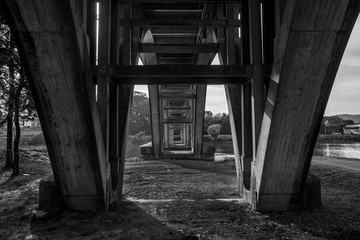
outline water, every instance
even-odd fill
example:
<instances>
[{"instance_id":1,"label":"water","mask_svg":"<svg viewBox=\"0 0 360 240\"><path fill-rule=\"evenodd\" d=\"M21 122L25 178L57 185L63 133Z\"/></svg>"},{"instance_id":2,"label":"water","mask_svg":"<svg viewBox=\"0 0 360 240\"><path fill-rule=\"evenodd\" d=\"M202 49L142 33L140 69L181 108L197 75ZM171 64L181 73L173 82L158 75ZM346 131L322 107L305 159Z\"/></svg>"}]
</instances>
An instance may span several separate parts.
<instances>
[{"instance_id":1,"label":"water","mask_svg":"<svg viewBox=\"0 0 360 240\"><path fill-rule=\"evenodd\" d=\"M317 144L314 151L314 155L317 156L335 157L344 158L360 159L360 143L346 143L342 144L330 143L326 143L322 144Z\"/></svg>"},{"instance_id":2,"label":"water","mask_svg":"<svg viewBox=\"0 0 360 240\"><path fill-rule=\"evenodd\" d=\"M319 156L345 158L360 159L360 143L346 143L342 144L330 143L325 143L323 144L317 144L314 151L314 156ZM132 157L140 157L139 150L139 146L143 144L135 144L128 140L127 153L127 158ZM233 154L233 148L232 143L222 143L216 145L216 153Z\"/></svg>"},{"instance_id":3,"label":"water","mask_svg":"<svg viewBox=\"0 0 360 240\"><path fill-rule=\"evenodd\" d=\"M317 144L314 151L314 156L319 156L344 158L359 159L360 159L360 143L346 143L342 144L330 143L322 144ZM233 154L233 148L232 143L223 143L217 146L216 147L216 152L221 153Z\"/></svg>"},{"instance_id":4,"label":"water","mask_svg":"<svg viewBox=\"0 0 360 240\"><path fill-rule=\"evenodd\" d=\"M314 151L314 156L336 157L341 158L360 159L360 143L347 143L341 144L331 143L327 143L325 144L317 144ZM216 147L216 152L222 153L233 154L233 148L232 143L222 143L221 145L217 146Z\"/></svg>"}]
</instances>

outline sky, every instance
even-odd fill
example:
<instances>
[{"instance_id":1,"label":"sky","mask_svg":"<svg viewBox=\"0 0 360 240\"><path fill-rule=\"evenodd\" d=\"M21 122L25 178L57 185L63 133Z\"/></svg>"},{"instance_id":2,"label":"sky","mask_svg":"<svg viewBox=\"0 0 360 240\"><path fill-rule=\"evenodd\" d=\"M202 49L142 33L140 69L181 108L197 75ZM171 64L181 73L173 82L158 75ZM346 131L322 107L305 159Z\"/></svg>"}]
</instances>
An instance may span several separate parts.
<instances>
[{"instance_id":1,"label":"sky","mask_svg":"<svg viewBox=\"0 0 360 240\"><path fill-rule=\"evenodd\" d=\"M359 16L353 30L340 65L325 112L325 116L330 116L338 114L360 114L360 18ZM224 88L223 85L208 85L207 89L206 108L214 113L228 113ZM147 92L147 86L143 85L137 85L134 90L138 91ZM213 64L217 64L215 59Z\"/></svg>"},{"instance_id":2,"label":"sky","mask_svg":"<svg viewBox=\"0 0 360 240\"><path fill-rule=\"evenodd\" d=\"M325 113L326 116L331 116L331 115L347 113L352 114L360 114L360 17L358 18L351 35L338 71L331 94L328 103Z\"/></svg>"}]
</instances>

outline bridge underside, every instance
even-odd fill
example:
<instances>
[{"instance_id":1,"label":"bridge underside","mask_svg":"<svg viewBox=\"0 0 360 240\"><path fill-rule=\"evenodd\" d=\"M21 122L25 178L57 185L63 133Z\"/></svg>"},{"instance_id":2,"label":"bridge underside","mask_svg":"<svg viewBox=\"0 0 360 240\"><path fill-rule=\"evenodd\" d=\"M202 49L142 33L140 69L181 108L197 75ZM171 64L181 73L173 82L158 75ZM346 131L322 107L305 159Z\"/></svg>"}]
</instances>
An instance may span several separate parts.
<instances>
[{"instance_id":1,"label":"bridge underside","mask_svg":"<svg viewBox=\"0 0 360 240\"><path fill-rule=\"evenodd\" d=\"M238 177L239 193L260 210L290 210L306 206L313 185L308 177L308 171L320 124L339 64L360 8L360 1L354 0L333 1L325 0L229 0L225 1L207 0L110 0L62 0L3 0L0 5L4 8L12 29L16 33L19 50L26 66L28 77L37 106L57 186L64 204L71 209L107 209L112 202L121 197L122 190L128 114L134 84L149 84L152 120L153 152L156 157L175 148L191 149L194 158L202 158L202 128L207 84L224 84L228 102ZM219 54L221 66L209 66L215 54ZM141 58L145 66L136 66ZM168 137L172 138L163 143L163 136ZM96 13L99 4L99 22Z\"/></svg>"}]
</instances>

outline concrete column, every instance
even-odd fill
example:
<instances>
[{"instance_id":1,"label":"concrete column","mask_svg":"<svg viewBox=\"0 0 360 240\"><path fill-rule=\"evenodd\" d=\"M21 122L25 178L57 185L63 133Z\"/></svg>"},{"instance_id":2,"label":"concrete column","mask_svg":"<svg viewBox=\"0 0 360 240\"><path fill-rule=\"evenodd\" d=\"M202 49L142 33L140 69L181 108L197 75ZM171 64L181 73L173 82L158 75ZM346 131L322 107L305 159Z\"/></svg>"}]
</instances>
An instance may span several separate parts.
<instances>
[{"instance_id":1,"label":"concrete column","mask_svg":"<svg viewBox=\"0 0 360 240\"><path fill-rule=\"evenodd\" d=\"M93 104L95 100L93 92L88 92L88 86L92 79L88 74L84 74L83 69L89 69L89 60L86 56L87 48L85 41L85 37L82 26L82 9L77 2L63 1L50 1L45 3L41 1L1 1L1 7L6 9L6 14L12 24L12 28L19 36L17 44L20 53L23 58L29 82L39 115L50 158L56 184L59 190L62 201L68 208L80 210L106 209L105 196L107 185L107 170L103 159L99 160L99 149L97 144L95 124L95 109Z\"/></svg>"},{"instance_id":2,"label":"concrete column","mask_svg":"<svg viewBox=\"0 0 360 240\"><path fill-rule=\"evenodd\" d=\"M260 210L286 210L304 207L305 200L303 194L315 185L308 182L307 176L321 121L338 67L352 29L358 15L360 7L360 1L329 1L325 0L313 1L292 0L287 2L282 19L281 29L277 41L273 69L261 132L254 174L255 184L253 189L256 193L256 207ZM318 186L315 191L321 191Z\"/></svg>"}]
</instances>

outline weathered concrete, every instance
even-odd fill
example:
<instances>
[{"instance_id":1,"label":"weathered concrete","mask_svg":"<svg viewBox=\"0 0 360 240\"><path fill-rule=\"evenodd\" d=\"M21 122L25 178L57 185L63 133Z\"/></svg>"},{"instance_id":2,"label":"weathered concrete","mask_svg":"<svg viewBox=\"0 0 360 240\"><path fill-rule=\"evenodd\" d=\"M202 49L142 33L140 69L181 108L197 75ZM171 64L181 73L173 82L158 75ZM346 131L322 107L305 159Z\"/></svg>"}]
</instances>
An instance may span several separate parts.
<instances>
[{"instance_id":1,"label":"weathered concrete","mask_svg":"<svg viewBox=\"0 0 360 240\"><path fill-rule=\"evenodd\" d=\"M103 164L99 162L95 133L87 90L85 83L86 79L84 72L84 62L89 61L83 57L86 49L84 30L81 33L82 13L81 1L20 1L2 1L2 5L6 10L7 16L11 23L11 27L15 34L19 50L26 69L28 78L37 108L50 157L56 183L59 188L60 194L67 202L70 208L87 210L105 208L104 193L106 186L106 171Z\"/></svg>"},{"instance_id":2,"label":"weathered concrete","mask_svg":"<svg viewBox=\"0 0 360 240\"><path fill-rule=\"evenodd\" d=\"M153 123L153 153L155 157L185 157L200 158L206 153L202 144L202 120L206 88L203 77L211 77L206 70L217 68L209 66L199 68L195 79L191 72L181 73L172 73L173 66L185 70L184 66L199 65L209 65L216 52L221 55L222 64L233 65L222 69L218 75L237 85L226 87L231 119L236 156L238 183L241 193L259 210L289 210L318 205L320 184L315 178L307 178L310 162L321 120L341 58L360 8L360 1L354 0L333 1L325 0L280 0L266 1L260 17L260 0L243 0L225 5L218 4L216 9L196 3L183 5L195 11L182 11L182 5L173 5L173 0L161 0L162 4L135 4L100 0L99 66L96 66L95 4L93 0L60 1L52 0L5 0L0 2L6 13L16 37L19 49L25 63L31 88L36 102L60 196L69 208L85 210L106 209L113 199L112 186L117 191L116 197L121 197L125 153L127 120L132 91L131 80L141 78L143 83L156 84L149 87L151 95L158 98L151 101ZM140 56L146 65L169 65L164 72L150 76L138 76L134 69L145 70L129 67L125 82L120 82L124 77L115 69L124 69L123 65L135 65ZM142 5L147 9L156 9L163 7L162 11L143 12ZM266 65L272 65L271 78L266 73ZM162 77L162 86L157 86L156 77ZM95 94L95 81L99 87L97 100ZM183 91L173 91L180 86L185 86ZM165 21L146 22L158 18ZM241 37L237 34L240 26Z\"/></svg>"},{"instance_id":3,"label":"weathered concrete","mask_svg":"<svg viewBox=\"0 0 360 240\"><path fill-rule=\"evenodd\" d=\"M340 61L355 21L359 12L360 1L306 1L294 0L287 3L282 20L281 29L278 34L271 82L268 94L265 112L252 180L254 187L252 191L256 192L257 208L263 210L286 210L294 208L299 208L303 205L301 196L303 192L312 155L321 121Z\"/></svg>"}]
</instances>

